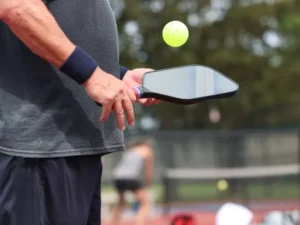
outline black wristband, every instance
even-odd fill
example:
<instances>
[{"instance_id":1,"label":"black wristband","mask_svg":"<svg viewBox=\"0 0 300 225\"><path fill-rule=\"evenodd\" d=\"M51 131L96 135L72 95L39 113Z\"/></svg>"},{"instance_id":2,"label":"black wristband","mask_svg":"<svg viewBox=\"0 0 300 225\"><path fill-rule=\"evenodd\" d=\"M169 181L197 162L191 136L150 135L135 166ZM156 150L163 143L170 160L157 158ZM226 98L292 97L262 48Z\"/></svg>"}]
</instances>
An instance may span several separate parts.
<instances>
[{"instance_id":1,"label":"black wristband","mask_svg":"<svg viewBox=\"0 0 300 225\"><path fill-rule=\"evenodd\" d=\"M84 50L77 46L73 52L61 67L60 71L64 73L74 80L79 84L81 84L85 83L94 72L98 66L95 60L90 56Z\"/></svg>"},{"instance_id":2,"label":"black wristband","mask_svg":"<svg viewBox=\"0 0 300 225\"><path fill-rule=\"evenodd\" d=\"M120 79L122 80L123 79L125 75L128 70L129 69L123 66L120 66Z\"/></svg>"}]
</instances>

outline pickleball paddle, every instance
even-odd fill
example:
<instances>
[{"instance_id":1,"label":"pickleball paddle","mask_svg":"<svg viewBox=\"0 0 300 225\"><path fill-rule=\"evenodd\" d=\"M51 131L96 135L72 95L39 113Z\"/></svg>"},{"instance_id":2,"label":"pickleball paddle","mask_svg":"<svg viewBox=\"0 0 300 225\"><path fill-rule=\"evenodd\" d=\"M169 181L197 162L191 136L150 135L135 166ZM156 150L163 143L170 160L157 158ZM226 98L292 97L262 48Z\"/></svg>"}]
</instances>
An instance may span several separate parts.
<instances>
[{"instance_id":1,"label":"pickleball paddle","mask_svg":"<svg viewBox=\"0 0 300 225\"><path fill-rule=\"evenodd\" d=\"M132 89L134 92L137 98L153 98L178 104L188 105L189 104L194 104L209 100L216 99L227 98L236 94L239 88L238 84L236 82L217 71L209 67L198 65L186 65L188 66L177 67L153 71L145 73L142 83L142 86Z\"/></svg>"}]
</instances>

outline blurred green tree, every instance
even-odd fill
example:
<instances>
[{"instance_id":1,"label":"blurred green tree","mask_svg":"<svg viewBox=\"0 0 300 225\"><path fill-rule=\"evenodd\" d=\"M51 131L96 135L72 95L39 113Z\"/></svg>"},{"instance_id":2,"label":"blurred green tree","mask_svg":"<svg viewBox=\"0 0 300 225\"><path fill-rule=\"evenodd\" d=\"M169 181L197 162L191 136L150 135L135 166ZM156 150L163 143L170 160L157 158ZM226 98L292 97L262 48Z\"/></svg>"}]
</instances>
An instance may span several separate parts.
<instances>
[{"instance_id":1,"label":"blurred green tree","mask_svg":"<svg viewBox=\"0 0 300 225\"><path fill-rule=\"evenodd\" d=\"M214 101L188 107L165 103L142 110L152 115L160 120L162 129L236 128L280 127L298 124L300 116L300 64L298 63L300 54L300 8L298 0L270 1L263 1L229 0L130 0L114 2L114 7L119 6L118 20L120 40L121 63L130 67L149 67L157 69L190 64L201 64L215 68L238 82L240 86L240 90L237 96L228 99ZM188 25L190 32L190 37L187 43L179 48L171 48L164 43L161 35L164 25L171 20L180 20ZM213 106L219 108L222 117L220 123L213 125L208 118L209 109Z\"/></svg>"}]
</instances>

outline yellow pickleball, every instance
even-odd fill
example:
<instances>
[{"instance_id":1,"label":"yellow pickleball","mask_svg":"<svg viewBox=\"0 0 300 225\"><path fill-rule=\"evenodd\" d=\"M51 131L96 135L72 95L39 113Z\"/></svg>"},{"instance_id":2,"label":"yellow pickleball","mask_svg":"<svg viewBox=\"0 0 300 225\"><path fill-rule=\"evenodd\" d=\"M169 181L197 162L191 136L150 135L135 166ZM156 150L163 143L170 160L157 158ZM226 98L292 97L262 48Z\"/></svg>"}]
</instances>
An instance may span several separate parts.
<instances>
[{"instance_id":1,"label":"yellow pickleball","mask_svg":"<svg viewBox=\"0 0 300 225\"><path fill-rule=\"evenodd\" d=\"M164 40L169 46L174 47L179 47L186 43L188 39L189 35L189 31L186 25L183 23L179 21L172 21L168 23L167 23L163 29L162 35Z\"/></svg>"},{"instance_id":2,"label":"yellow pickleball","mask_svg":"<svg viewBox=\"0 0 300 225\"><path fill-rule=\"evenodd\" d=\"M221 191L226 191L228 188L228 182L225 180L219 180L217 183L217 188Z\"/></svg>"}]
</instances>

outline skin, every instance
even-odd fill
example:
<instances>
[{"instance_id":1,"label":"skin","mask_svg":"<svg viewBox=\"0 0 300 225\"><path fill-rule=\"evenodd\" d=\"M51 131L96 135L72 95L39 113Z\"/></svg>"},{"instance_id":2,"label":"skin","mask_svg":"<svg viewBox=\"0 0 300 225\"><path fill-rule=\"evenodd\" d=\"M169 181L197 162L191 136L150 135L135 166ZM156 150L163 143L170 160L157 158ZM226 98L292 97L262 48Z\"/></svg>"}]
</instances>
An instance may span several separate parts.
<instances>
[{"instance_id":1,"label":"skin","mask_svg":"<svg viewBox=\"0 0 300 225\"><path fill-rule=\"evenodd\" d=\"M0 0L0 20L7 24L14 34L34 53L59 69L61 66L72 53L76 46L68 39L44 4L41 0ZM133 70L126 73L123 82L112 75L105 72L98 67L87 81L83 85L88 95L95 101L102 104L103 110L100 120L102 122L108 118L111 112L115 112L120 129L125 130L125 113L129 125L133 125L135 120L133 106L133 102L137 100L131 88L140 85L144 72L148 69ZM140 100L143 105L155 104L155 99L146 101Z\"/></svg>"},{"instance_id":2,"label":"skin","mask_svg":"<svg viewBox=\"0 0 300 225\"><path fill-rule=\"evenodd\" d=\"M153 69L147 68L137 68L139 69L130 70L126 73L123 79L123 83L124 82L129 86L127 87L134 88L140 86L142 83L143 76L145 73L153 71ZM147 99L137 99L137 101L141 104L145 106L156 104L160 101L158 100L153 98L149 98Z\"/></svg>"},{"instance_id":3,"label":"skin","mask_svg":"<svg viewBox=\"0 0 300 225\"><path fill-rule=\"evenodd\" d=\"M151 185L152 181L153 173L153 152L151 146L147 144L144 144L139 146L133 150L130 151L138 151L143 157L145 161L145 170L146 186L134 192L135 196L139 202L140 204L139 210L137 215L135 224L138 225L144 225L150 209L150 202L148 197L147 188ZM113 211L113 213L112 220L110 225L116 225L118 224L120 220L120 216L121 212L125 205L125 203L124 192L119 192L118 195L118 201L116 206Z\"/></svg>"}]
</instances>

